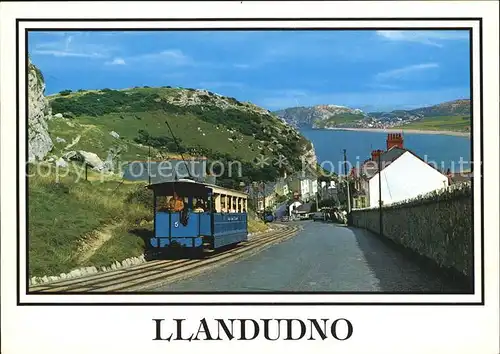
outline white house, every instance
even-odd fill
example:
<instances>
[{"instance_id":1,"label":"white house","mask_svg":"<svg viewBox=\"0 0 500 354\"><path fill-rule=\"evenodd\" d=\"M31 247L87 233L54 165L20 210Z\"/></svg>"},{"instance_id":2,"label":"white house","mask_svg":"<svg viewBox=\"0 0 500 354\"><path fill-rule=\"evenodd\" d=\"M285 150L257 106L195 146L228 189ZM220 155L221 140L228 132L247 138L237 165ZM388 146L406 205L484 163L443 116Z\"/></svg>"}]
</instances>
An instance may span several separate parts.
<instances>
[{"instance_id":1,"label":"white house","mask_svg":"<svg viewBox=\"0 0 500 354\"><path fill-rule=\"evenodd\" d=\"M309 179L301 179L300 182L300 194L303 200L305 200L309 198L310 196L310 183L311 183Z\"/></svg>"},{"instance_id":2,"label":"white house","mask_svg":"<svg viewBox=\"0 0 500 354\"><path fill-rule=\"evenodd\" d=\"M314 180L310 180L311 185L310 186L311 194L315 197L318 191L318 183L316 179L312 179Z\"/></svg>"},{"instance_id":3,"label":"white house","mask_svg":"<svg viewBox=\"0 0 500 354\"><path fill-rule=\"evenodd\" d=\"M364 179L362 183L368 198L368 207L377 207L379 203L379 179L381 173L381 199L384 206L385 205L409 199L440 189L448 187L449 183L448 177L434 168L410 151L398 148L394 148L381 155L381 159L385 162L383 163L380 174L376 169L373 175ZM386 155L391 155L392 153L393 157Z\"/></svg>"}]
</instances>

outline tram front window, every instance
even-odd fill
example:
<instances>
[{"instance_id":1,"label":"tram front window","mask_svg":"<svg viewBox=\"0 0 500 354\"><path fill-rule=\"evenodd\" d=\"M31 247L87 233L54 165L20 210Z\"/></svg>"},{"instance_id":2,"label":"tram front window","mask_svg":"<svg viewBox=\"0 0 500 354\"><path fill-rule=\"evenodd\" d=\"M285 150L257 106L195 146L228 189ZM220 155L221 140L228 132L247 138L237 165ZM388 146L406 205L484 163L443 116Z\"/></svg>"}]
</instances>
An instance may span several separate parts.
<instances>
[{"instance_id":1,"label":"tram front window","mask_svg":"<svg viewBox=\"0 0 500 354\"><path fill-rule=\"evenodd\" d=\"M206 207L203 199L198 199L196 202L195 206L193 210L195 212L204 212L206 211Z\"/></svg>"}]
</instances>

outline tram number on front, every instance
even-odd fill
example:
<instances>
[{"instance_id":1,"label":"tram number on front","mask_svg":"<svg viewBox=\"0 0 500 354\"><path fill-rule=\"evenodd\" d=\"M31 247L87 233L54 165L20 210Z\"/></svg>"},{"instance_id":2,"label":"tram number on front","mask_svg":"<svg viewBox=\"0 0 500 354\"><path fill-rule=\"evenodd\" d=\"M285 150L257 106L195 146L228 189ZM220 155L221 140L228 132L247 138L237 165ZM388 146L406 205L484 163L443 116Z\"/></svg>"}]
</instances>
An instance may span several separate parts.
<instances>
[{"instance_id":1,"label":"tram number on front","mask_svg":"<svg viewBox=\"0 0 500 354\"><path fill-rule=\"evenodd\" d=\"M174 227L177 227L175 228L179 227L179 223L177 220L174 224Z\"/></svg>"}]
</instances>

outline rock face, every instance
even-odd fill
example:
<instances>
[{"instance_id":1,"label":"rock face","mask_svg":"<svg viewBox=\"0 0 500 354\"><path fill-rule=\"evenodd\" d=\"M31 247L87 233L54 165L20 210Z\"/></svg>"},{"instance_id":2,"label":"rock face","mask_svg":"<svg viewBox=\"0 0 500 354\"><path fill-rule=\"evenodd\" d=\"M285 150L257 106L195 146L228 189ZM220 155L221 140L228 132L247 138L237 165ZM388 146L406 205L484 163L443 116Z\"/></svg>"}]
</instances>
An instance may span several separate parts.
<instances>
[{"instance_id":1,"label":"rock face","mask_svg":"<svg viewBox=\"0 0 500 354\"><path fill-rule=\"evenodd\" d=\"M53 149L53 143L48 133L47 120L51 119L51 112L49 104L44 95L45 85L41 72L30 61L29 66L27 82L28 86L28 161L43 160L46 155Z\"/></svg>"},{"instance_id":2,"label":"rock face","mask_svg":"<svg viewBox=\"0 0 500 354\"><path fill-rule=\"evenodd\" d=\"M303 156L305 161L310 167L314 167L315 168L317 164L317 159L314 146L312 142L310 142L310 145L305 147L304 155Z\"/></svg>"}]
</instances>

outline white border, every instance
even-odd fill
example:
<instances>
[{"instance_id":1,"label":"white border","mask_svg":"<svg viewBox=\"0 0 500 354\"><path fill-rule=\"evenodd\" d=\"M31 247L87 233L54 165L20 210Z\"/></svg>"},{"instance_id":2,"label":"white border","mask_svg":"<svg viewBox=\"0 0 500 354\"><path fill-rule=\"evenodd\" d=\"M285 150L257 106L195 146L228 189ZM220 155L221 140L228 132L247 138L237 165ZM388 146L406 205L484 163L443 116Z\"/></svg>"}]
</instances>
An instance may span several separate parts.
<instances>
[{"instance_id":1,"label":"white border","mask_svg":"<svg viewBox=\"0 0 500 354\"><path fill-rule=\"evenodd\" d=\"M206 353L306 352L323 353L436 353L468 354L473 353L498 354L499 270L499 203L498 199L499 153L498 61L499 45L498 2L485 1L351 2L239 3L156 3L147 2L133 3L79 3L57 2L0 3L0 36L1 182L1 253L2 353L86 353L115 352L126 353L151 352L188 353L202 351ZM16 224L15 191L16 177L12 170L17 163L14 154L16 148L15 93L15 18L38 17L92 17L96 16L119 18L135 17L150 18L162 16L173 18L204 17L391 17L483 17L484 104L483 121L485 207L484 211L485 225L485 306L288 306L284 307L262 306L171 306L124 307L16 306ZM208 319L219 318L347 318L354 324L354 336L344 343L332 340L318 341L267 342L261 339L247 342L152 342L155 333L151 318L184 318L197 328L196 321L204 317ZM146 302L144 296L119 296L115 299L132 301L134 297ZM93 301L102 301L101 297L93 297Z\"/></svg>"}]
</instances>

